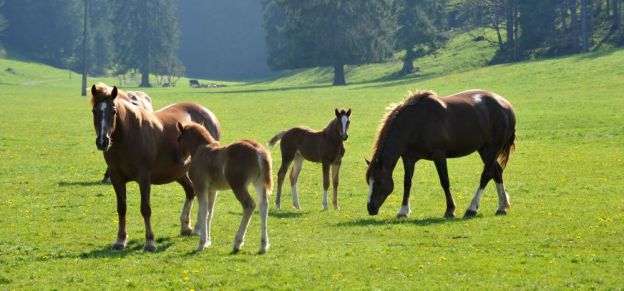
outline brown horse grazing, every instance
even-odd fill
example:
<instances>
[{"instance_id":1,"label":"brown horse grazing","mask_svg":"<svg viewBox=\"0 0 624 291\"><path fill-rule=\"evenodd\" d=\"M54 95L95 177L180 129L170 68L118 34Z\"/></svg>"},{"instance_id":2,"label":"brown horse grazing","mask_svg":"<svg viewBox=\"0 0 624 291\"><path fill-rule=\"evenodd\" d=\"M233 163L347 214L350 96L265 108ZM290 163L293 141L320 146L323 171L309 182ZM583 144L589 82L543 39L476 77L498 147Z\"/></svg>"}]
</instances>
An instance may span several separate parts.
<instances>
[{"instance_id":1,"label":"brown horse grazing","mask_svg":"<svg viewBox=\"0 0 624 291\"><path fill-rule=\"evenodd\" d=\"M257 192L259 201L259 211L261 218L261 244L259 253L265 253L269 246L267 228L268 206L268 198L272 185L272 175L270 154L263 146L253 140L244 140L222 147L203 126L193 123L183 126L178 122L179 137L178 138L180 154L185 157L191 156L189 175L199 200L199 209L198 218L200 233L200 239L198 250L202 250L211 244L210 235L210 226L214 211L214 206L218 190L232 189L236 197L243 207L243 214L239 229L235 237L233 251L238 252L243 245L246 232L252 213L255 208L255 203L247 189L249 184L253 184Z\"/></svg>"},{"instance_id":2,"label":"brown horse grazing","mask_svg":"<svg viewBox=\"0 0 624 291\"><path fill-rule=\"evenodd\" d=\"M181 234L186 235L193 233L190 224L190 212L194 196L192 184L187 174L188 166L178 155L177 133L176 124L180 122L201 122L217 139L220 135L220 126L215 116L209 111L200 105L189 103L174 104L155 112L151 112L132 104L123 98L117 98L119 92L115 86L109 91L104 87L95 85L91 88L92 94L91 100L93 111L94 125L97 136L96 141L97 148L103 151L110 173L110 178L116 193L119 228L116 241L113 245L113 249L123 249L127 243L126 220L126 183L130 181L138 181L141 197L141 213L144 219L146 231L145 251L155 251L154 235L150 219L151 213L150 198L151 184L163 184L177 181L185 189L186 199L181 216Z\"/></svg>"},{"instance_id":3,"label":"brown horse grazing","mask_svg":"<svg viewBox=\"0 0 624 291\"><path fill-rule=\"evenodd\" d=\"M405 172L403 202L398 217L407 217L410 212L409 201L410 189L415 163L421 159L434 161L446 199L446 208L445 217L453 217L456 206L449 188L446 158L462 157L477 150L484 164L479 187L464 217L476 216L483 190L491 178L496 182L499 200L497 215L505 215L510 206L509 197L504 188L502 174L514 146L516 118L511 104L502 97L490 92L479 90L471 90L446 97L439 98L432 91L419 91L407 97L405 101L390 108L382 121L374 147L372 159L365 176L369 186L368 211L370 215L376 215L384 201L393 190L392 172L399 158L402 158Z\"/></svg>"},{"instance_id":4,"label":"brown horse grazing","mask_svg":"<svg viewBox=\"0 0 624 291\"><path fill-rule=\"evenodd\" d=\"M153 112L152 101L150 97L147 93L140 91L131 91L125 92L118 89L118 93L117 98L122 98L135 105L143 108L148 111ZM105 84L100 82L95 85L96 87L106 91L111 92L113 88ZM110 177L109 172L107 167L102 180L101 183L106 184L110 184Z\"/></svg>"},{"instance_id":5,"label":"brown horse grazing","mask_svg":"<svg viewBox=\"0 0 624 291\"><path fill-rule=\"evenodd\" d=\"M341 110L335 109L335 117L329 123L326 128L321 131L315 131L306 127L295 127L286 131L282 131L275 135L268 143L271 147L281 138L281 153L282 159L281 166L278 172L278 184L275 205L279 210L281 203L281 191L285 175L291 162L294 160L294 164L290 174L290 178L293 200L293 205L296 209L300 209L297 188L297 182L302 166L303 160L322 163L323 177L323 209L327 210L328 206L327 197L327 193L329 186L329 172L330 166L332 171L333 191L333 195L332 200L334 209L338 209L337 192L339 180L339 173L342 157L344 156L345 150L343 142L348 139L348 132L350 121L351 109L345 110Z\"/></svg>"}]
</instances>

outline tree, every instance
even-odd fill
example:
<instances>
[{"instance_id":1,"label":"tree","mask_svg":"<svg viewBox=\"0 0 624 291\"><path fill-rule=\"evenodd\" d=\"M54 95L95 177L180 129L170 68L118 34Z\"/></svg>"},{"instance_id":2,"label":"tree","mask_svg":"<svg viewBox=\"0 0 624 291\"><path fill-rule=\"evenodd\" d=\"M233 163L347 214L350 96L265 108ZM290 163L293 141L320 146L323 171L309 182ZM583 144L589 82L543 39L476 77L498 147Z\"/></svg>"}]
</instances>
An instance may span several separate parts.
<instances>
[{"instance_id":1,"label":"tree","mask_svg":"<svg viewBox=\"0 0 624 291\"><path fill-rule=\"evenodd\" d=\"M113 0L114 6L114 13L113 18L115 23L113 27L114 35L114 49L119 73L124 73L132 69L138 69L141 74L141 87L150 87L149 76L150 72L162 69L160 60L167 59L174 55L179 39L179 30L175 16L177 5L175 0Z\"/></svg>"},{"instance_id":2,"label":"tree","mask_svg":"<svg viewBox=\"0 0 624 291\"><path fill-rule=\"evenodd\" d=\"M414 59L426 52L431 52L437 50L441 45L445 43L446 39L442 33L446 19L446 1L428 0L401 0L399 3L398 23L400 27L397 34L397 43L399 48L405 50L404 64L398 75L404 75L412 73ZM418 53L413 50L416 48Z\"/></svg>"},{"instance_id":3,"label":"tree","mask_svg":"<svg viewBox=\"0 0 624 291\"><path fill-rule=\"evenodd\" d=\"M66 68L78 65L74 61L78 59L76 54L80 45L80 30L82 22L82 0L51 0L47 1L31 0L13 0L5 3L3 10L9 24L2 36L3 41L6 45L19 51L24 55L54 66Z\"/></svg>"},{"instance_id":4,"label":"tree","mask_svg":"<svg viewBox=\"0 0 624 291\"><path fill-rule=\"evenodd\" d=\"M0 34L1 34L3 30L7 27L7 23L6 19L3 14L0 14ZM4 4L4 1L2 0L0 0L0 10Z\"/></svg>"},{"instance_id":5,"label":"tree","mask_svg":"<svg viewBox=\"0 0 624 291\"><path fill-rule=\"evenodd\" d=\"M273 34L271 38L267 37L268 46L271 53L280 53L269 57L270 67L278 69L289 69L320 66L332 66L334 70L334 78L333 85L345 85L344 66L376 62L380 62L389 58L392 54L394 46L394 37L398 28L392 0L366 1L334 0L311 0L307 1L287 0L271 0L284 12L285 18L282 27L272 27L280 22L272 18L271 14L265 14L265 25L279 33L278 38ZM284 41L280 44L270 43L275 40ZM279 51L274 50L279 47Z\"/></svg>"}]
</instances>

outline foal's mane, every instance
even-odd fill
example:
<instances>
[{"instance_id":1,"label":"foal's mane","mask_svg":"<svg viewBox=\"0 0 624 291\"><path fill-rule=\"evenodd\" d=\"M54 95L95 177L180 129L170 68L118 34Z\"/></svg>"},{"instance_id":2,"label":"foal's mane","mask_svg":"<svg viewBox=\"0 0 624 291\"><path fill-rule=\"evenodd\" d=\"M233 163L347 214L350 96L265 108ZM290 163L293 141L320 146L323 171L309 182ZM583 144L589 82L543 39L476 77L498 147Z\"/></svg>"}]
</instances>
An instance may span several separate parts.
<instances>
[{"instance_id":1,"label":"foal's mane","mask_svg":"<svg viewBox=\"0 0 624 291\"><path fill-rule=\"evenodd\" d=\"M376 139L372 149L373 154L372 157L372 161L376 160L380 154L379 149L383 147L383 143L392 127L394 122L399 114L403 110L408 107L416 104L422 99L428 97L437 97L436 93L430 90L420 90L413 92L409 92L409 93L403 102L390 104L386 109L386 112L384 116L381 120L378 128L377 133Z\"/></svg>"},{"instance_id":2,"label":"foal's mane","mask_svg":"<svg viewBox=\"0 0 624 291\"><path fill-rule=\"evenodd\" d=\"M200 137L206 141L211 144L214 143L219 143L202 124L192 122L182 126L185 131L189 130L200 136Z\"/></svg>"}]
</instances>

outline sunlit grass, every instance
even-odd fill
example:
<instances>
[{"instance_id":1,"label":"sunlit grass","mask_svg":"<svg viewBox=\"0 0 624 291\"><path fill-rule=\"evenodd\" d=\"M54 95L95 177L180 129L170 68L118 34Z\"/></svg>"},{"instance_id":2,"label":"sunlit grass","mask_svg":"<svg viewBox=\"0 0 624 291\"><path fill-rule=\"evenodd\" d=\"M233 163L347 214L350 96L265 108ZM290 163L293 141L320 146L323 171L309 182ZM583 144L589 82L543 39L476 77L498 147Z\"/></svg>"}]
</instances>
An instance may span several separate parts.
<instances>
[{"instance_id":1,"label":"sunlit grass","mask_svg":"<svg viewBox=\"0 0 624 291\"><path fill-rule=\"evenodd\" d=\"M79 96L79 76L37 65L0 60L0 242L0 289L116 289L127 288L152 289L263 288L288 289L506 289L581 288L613 289L622 288L623 255L624 117L624 51L617 50L550 60L489 67L427 79L405 79L362 83L336 88L301 79L299 85L278 81L272 84L236 84L220 89L192 89L181 83L175 88L148 88L156 109L177 101L195 101L213 110L222 123L224 143L248 137L264 143L278 131L299 124L322 129L332 116L334 107L353 108L350 138L341 172L340 211L321 212L322 179L320 166L305 162L299 184L302 212L290 209L290 187L286 181L281 212L270 208L269 229L271 248L264 256L255 255L259 245L259 217L254 214L242 253L230 255L232 241L240 219L241 207L229 190L219 193L213 224L212 246L201 253L193 253L199 238L179 237L179 216L184 197L182 188L175 184L152 187L153 222L159 252L151 254L141 252L145 232L139 209L138 186L129 183L128 193L129 249L120 252L109 249L116 235L115 197L112 187L97 184L105 167L101 154L95 149L90 109L86 98ZM504 176L513 207L506 217L493 216L498 202L492 184L486 189L478 219L443 219L444 197L431 162L418 162L412 192L412 216L406 220L395 220L401 198L400 190L391 195L376 218L367 216L365 204L368 189L363 177L378 121L389 103L402 100L408 90L433 89L442 95L472 88L489 89L503 95L515 105L518 121L518 142ZM462 215L476 189L482 165L476 155L448 161L451 186L458 204L457 216ZM279 166L280 158L278 147L272 149L275 170ZM9 66L22 75L8 76L4 69ZM377 74L361 75L361 80L378 80ZM395 181L402 181L402 168L397 166ZM116 79L101 79L114 85ZM24 84L31 80L47 81Z\"/></svg>"}]
</instances>

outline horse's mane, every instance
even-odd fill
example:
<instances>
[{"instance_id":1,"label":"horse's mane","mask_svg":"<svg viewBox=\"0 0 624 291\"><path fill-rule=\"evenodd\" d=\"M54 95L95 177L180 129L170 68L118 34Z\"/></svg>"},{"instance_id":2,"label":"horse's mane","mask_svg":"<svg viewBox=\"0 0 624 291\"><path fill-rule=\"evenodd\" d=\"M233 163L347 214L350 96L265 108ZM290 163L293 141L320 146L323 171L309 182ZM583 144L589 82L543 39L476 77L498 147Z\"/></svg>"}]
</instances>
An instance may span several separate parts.
<instances>
[{"instance_id":1,"label":"horse's mane","mask_svg":"<svg viewBox=\"0 0 624 291\"><path fill-rule=\"evenodd\" d=\"M211 144L214 143L219 143L210 133L203 125L198 123L193 122L188 124L184 125L184 130L190 130L192 131L206 141Z\"/></svg>"},{"instance_id":2,"label":"horse's mane","mask_svg":"<svg viewBox=\"0 0 624 291\"><path fill-rule=\"evenodd\" d=\"M107 84L100 82L97 83L92 86L90 101L91 106L105 99L110 97L113 87L107 85ZM118 97L125 97L125 99L128 99L127 93L123 91L118 89ZM95 88L95 90L92 89Z\"/></svg>"},{"instance_id":3,"label":"horse's mane","mask_svg":"<svg viewBox=\"0 0 624 291\"><path fill-rule=\"evenodd\" d=\"M396 119L400 112L407 107L415 104L423 98L428 97L437 97L436 93L430 90L417 90L419 91L409 93L403 102L390 104L386 109L386 112L384 116L381 120L377 131L377 135L372 150L373 153L372 158L372 162L378 157L379 153L379 149L383 146L382 142L386 139L387 135L391 128L395 119Z\"/></svg>"}]
</instances>

